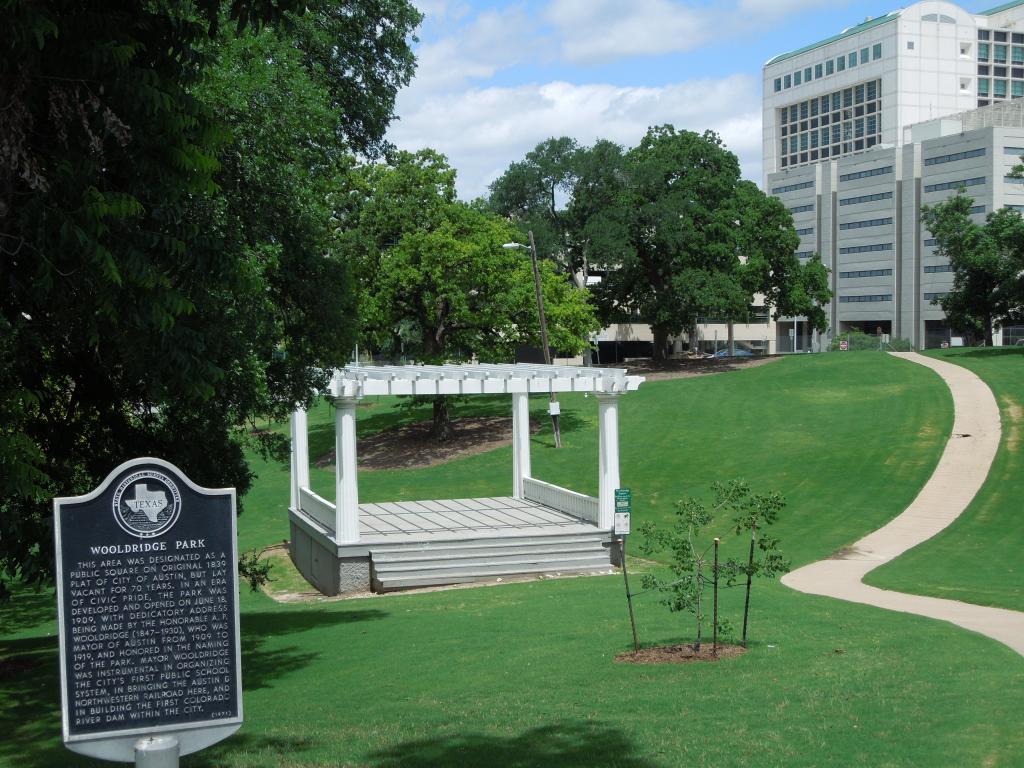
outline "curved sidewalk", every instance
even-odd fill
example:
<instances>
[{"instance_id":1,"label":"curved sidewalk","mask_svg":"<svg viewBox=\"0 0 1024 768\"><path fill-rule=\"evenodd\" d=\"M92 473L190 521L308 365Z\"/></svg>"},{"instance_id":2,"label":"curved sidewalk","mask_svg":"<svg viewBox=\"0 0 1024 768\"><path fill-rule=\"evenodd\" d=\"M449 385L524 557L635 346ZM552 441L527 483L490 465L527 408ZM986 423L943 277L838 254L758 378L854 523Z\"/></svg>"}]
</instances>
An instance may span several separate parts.
<instances>
[{"instance_id":1,"label":"curved sidewalk","mask_svg":"<svg viewBox=\"0 0 1024 768\"><path fill-rule=\"evenodd\" d=\"M985 607L953 600L920 596L884 590L863 584L861 580L867 573L933 536L950 524L964 511L984 482L1000 442L1001 428L999 408L991 391L978 376L965 368L914 353L890 353L895 356L931 368L944 379L953 396L955 418L951 437L932 476L908 508L889 523L827 559L807 565L783 576L782 583L804 593L821 595L947 621L998 640L1024 656L1024 613L1005 609Z\"/></svg>"}]
</instances>

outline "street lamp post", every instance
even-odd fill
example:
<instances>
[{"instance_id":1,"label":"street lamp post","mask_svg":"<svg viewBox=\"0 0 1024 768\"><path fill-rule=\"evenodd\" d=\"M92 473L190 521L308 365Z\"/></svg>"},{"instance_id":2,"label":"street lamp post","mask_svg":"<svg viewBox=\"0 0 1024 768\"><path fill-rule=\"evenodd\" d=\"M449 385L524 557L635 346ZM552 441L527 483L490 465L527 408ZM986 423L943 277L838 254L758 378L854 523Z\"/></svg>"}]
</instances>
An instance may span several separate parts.
<instances>
[{"instance_id":1,"label":"street lamp post","mask_svg":"<svg viewBox=\"0 0 1024 768\"><path fill-rule=\"evenodd\" d=\"M533 233L531 229L528 233L530 243L529 248L534 279L536 300L538 312L542 350L545 364L552 365L548 338L541 283L538 266L536 247ZM556 394L551 390L549 397L549 413L551 417L554 436L555 447L560 449L561 445L559 420L560 406ZM511 249L527 249L527 246L520 243L505 243L502 248Z\"/></svg>"}]
</instances>

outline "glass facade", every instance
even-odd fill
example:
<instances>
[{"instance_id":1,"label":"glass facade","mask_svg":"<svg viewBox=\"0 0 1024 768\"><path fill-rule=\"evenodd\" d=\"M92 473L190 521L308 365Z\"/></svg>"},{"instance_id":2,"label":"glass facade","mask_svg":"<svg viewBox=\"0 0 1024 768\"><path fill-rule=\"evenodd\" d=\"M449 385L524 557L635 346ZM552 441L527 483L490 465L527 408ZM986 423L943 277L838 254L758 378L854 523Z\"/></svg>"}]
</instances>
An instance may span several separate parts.
<instances>
[{"instance_id":1,"label":"glass facade","mask_svg":"<svg viewBox=\"0 0 1024 768\"><path fill-rule=\"evenodd\" d=\"M977 59L977 72L979 76L977 84L977 106L987 106L992 103L1009 99L1024 97L1024 34L985 30L978 30Z\"/></svg>"},{"instance_id":2,"label":"glass facade","mask_svg":"<svg viewBox=\"0 0 1024 768\"><path fill-rule=\"evenodd\" d=\"M881 141L881 122L878 118L881 111L881 80L874 79L823 95L778 108L780 132L780 168L790 168L846 155L873 147Z\"/></svg>"}]
</instances>

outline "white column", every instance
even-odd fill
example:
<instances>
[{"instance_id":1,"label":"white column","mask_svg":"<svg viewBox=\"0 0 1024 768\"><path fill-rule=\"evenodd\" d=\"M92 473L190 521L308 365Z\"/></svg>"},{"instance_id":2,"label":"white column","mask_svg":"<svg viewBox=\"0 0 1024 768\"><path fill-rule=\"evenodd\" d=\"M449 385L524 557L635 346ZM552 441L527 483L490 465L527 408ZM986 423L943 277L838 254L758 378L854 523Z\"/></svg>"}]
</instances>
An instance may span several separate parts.
<instances>
[{"instance_id":1,"label":"white column","mask_svg":"<svg viewBox=\"0 0 1024 768\"><path fill-rule=\"evenodd\" d=\"M619 486L618 410L619 393L597 393L599 413L599 515L598 528L605 530L612 529L614 522L614 492Z\"/></svg>"},{"instance_id":2,"label":"white column","mask_svg":"<svg viewBox=\"0 0 1024 768\"><path fill-rule=\"evenodd\" d=\"M308 430L307 413L304 409L298 408L293 412L290 420L291 430L291 494L290 505L292 509L300 509L300 503L299 488L309 487Z\"/></svg>"},{"instance_id":3,"label":"white column","mask_svg":"<svg viewBox=\"0 0 1024 768\"><path fill-rule=\"evenodd\" d=\"M531 477L531 470L528 393L512 393L513 441L513 497L518 499L524 497L524 490L523 477Z\"/></svg>"},{"instance_id":4,"label":"white column","mask_svg":"<svg viewBox=\"0 0 1024 768\"><path fill-rule=\"evenodd\" d=\"M358 400L354 397L340 397L335 399L336 465L336 502L335 535L337 543L352 543L359 541L359 525L356 438L356 408Z\"/></svg>"}]
</instances>

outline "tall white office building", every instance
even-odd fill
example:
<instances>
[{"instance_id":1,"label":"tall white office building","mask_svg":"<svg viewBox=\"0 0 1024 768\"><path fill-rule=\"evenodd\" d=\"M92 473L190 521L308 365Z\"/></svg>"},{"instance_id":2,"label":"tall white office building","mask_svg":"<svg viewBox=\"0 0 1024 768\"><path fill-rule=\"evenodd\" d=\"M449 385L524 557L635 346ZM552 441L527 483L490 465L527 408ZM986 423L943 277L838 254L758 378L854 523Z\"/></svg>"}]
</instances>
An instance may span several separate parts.
<instances>
[{"instance_id":1,"label":"tall white office building","mask_svg":"<svg viewBox=\"0 0 1024 768\"><path fill-rule=\"evenodd\" d=\"M930 302L951 286L948 265L933 254L933 239L921 226L920 207L947 198L963 187L976 201L974 212L980 222L988 211L1007 205L1024 210L1024 185L1006 175L1024 151L1024 101L1013 102L1024 95L1024 0L1008 3L975 15L951 3L927 0L849 28L838 35L772 59L764 67L763 153L766 191L779 197L792 212L801 243L798 255L808 258L817 251L832 272L831 334L854 328L910 339L918 347L937 346L950 335L942 311ZM785 350L790 329L797 330L797 349L815 344L797 318L778 324L778 347ZM1016 330L1007 329L1004 337L1014 341Z\"/></svg>"}]
</instances>

